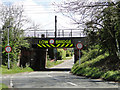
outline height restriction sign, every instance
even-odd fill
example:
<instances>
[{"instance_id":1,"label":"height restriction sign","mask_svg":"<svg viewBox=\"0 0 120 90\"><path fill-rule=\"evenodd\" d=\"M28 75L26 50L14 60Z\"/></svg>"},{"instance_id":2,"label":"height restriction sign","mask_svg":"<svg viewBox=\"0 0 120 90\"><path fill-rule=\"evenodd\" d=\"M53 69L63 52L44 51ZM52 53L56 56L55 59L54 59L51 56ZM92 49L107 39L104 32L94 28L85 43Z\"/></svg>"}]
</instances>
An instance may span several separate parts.
<instances>
[{"instance_id":1,"label":"height restriction sign","mask_svg":"<svg viewBox=\"0 0 120 90\"><path fill-rule=\"evenodd\" d=\"M10 46L6 46L5 49L6 52L9 53L11 52L12 48Z\"/></svg>"},{"instance_id":2,"label":"height restriction sign","mask_svg":"<svg viewBox=\"0 0 120 90\"><path fill-rule=\"evenodd\" d=\"M54 42L54 39L50 39L49 42L50 44L54 44L55 40Z\"/></svg>"},{"instance_id":3,"label":"height restriction sign","mask_svg":"<svg viewBox=\"0 0 120 90\"><path fill-rule=\"evenodd\" d=\"M83 44L81 43L77 43L76 47L78 48L76 49L82 49L83 48Z\"/></svg>"}]
</instances>

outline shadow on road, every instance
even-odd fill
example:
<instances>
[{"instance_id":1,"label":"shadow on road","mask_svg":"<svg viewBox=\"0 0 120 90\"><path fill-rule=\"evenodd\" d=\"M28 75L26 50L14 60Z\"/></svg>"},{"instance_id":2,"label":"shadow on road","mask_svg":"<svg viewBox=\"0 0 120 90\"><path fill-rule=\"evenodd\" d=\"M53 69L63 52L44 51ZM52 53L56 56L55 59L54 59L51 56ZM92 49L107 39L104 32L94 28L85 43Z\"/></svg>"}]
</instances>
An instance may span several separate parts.
<instances>
[{"instance_id":1,"label":"shadow on road","mask_svg":"<svg viewBox=\"0 0 120 90\"><path fill-rule=\"evenodd\" d=\"M36 71L71 71L71 68L47 68L45 69L41 69Z\"/></svg>"}]
</instances>

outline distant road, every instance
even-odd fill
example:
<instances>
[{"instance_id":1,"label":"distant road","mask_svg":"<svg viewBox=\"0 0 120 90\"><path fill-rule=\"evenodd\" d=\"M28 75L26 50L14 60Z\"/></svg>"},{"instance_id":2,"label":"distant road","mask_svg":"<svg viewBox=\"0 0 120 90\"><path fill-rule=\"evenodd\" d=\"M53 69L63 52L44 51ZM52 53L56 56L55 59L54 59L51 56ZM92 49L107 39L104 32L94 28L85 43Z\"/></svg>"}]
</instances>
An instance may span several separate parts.
<instances>
[{"instance_id":1,"label":"distant road","mask_svg":"<svg viewBox=\"0 0 120 90\"><path fill-rule=\"evenodd\" d=\"M68 60L64 60L64 62L60 64L50 68L72 68L72 67L74 64L74 57L73 55L72 59Z\"/></svg>"}]
</instances>

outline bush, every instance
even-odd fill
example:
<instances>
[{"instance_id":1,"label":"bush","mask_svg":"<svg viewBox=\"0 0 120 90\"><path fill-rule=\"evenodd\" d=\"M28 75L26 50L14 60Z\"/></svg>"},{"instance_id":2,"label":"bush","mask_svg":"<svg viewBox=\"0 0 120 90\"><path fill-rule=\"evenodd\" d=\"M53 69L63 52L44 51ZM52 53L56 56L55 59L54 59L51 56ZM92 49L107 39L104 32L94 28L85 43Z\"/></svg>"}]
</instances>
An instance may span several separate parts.
<instances>
[{"instance_id":1,"label":"bush","mask_svg":"<svg viewBox=\"0 0 120 90\"><path fill-rule=\"evenodd\" d=\"M62 60L62 51L58 51L60 52L57 52L57 58L58 60Z\"/></svg>"},{"instance_id":2,"label":"bush","mask_svg":"<svg viewBox=\"0 0 120 90\"><path fill-rule=\"evenodd\" d=\"M46 67L49 67L47 68L52 67L59 64L63 63L65 61L49 61L48 59Z\"/></svg>"},{"instance_id":3,"label":"bush","mask_svg":"<svg viewBox=\"0 0 120 90\"><path fill-rule=\"evenodd\" d=\"M79 66L79 61L76 62L73 66L71 70L72 73L78 75L80 75L93 78L97 79L98 78L102 78L106 80L119 81L120 81L120 69L119 71L115 70L117 71L108 71L109 69L104 70L104 67L108 67L103 65L107 65L102 61L107 60L105 59L110 56L109 55L108 53L102 54L101 53L103 52L97 53L99 51L96 49L94 50L89 50L88 54L86 51L83 51L83 55L81 59L81 63L82 62ZM101 66L102 64L102 68Z\"/></svg>"},{"instance_id":4,"label":"bush","mask_svg":"<svg viewBox=\"0 0 120 90\"><path fill-rule=\"evenodd\" d=\"M68 49L66 52L66 57L70 57L71 55L71 53Z\"/></svg>"},{"instance_id":5,"label":"bush","mask_svg":"<svg viewBox=\"0 0 120 90\"><path fill-rule=\"evenodd\" d=\"M92 49L94 50L89 49L89 51L84 51L86 50L81 51L83 52L83 59L80 61L83 62L88 61L94 58L98 55L98 49Z\"/></svg>"},{"instance_id":6,"label":"bush","mask_svg":"<svg viewBox=\"0 0 120 90\"><path fill-rule=\"evenodd\" d=\"M57 55L58 59L61 59L59 60L66 58L66 51L65 51L62 49L58 49L57 51Z\"/></svg>"},{"instance_id":7,"label":"bush","mask_svg":"<svg viewBox=\"0 0 120 90\"><path fill-rule=\"evenodd\" d=\"M115 81L120 81L120 71L107 71L106 74L105 72L103 76L102 74L102 78L106 80Z\"/></svg>"}]
</instances>

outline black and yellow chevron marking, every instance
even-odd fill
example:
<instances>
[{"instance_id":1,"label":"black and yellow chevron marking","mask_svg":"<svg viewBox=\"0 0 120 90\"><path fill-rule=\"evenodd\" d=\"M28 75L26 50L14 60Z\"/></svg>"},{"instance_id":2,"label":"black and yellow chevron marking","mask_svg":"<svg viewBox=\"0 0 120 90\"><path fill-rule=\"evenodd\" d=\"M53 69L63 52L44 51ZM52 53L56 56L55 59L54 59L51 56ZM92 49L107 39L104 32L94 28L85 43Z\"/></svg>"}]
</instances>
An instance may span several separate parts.
<instances>
[{"instance_id":1,"label":"black and yellow chevron marking","mask_svg":"<svg viewBox=\"0 0 120 90\"><path fill-rule=\"evenodd\" d=\"M64 48L64 47L66 48L69 47L67 48L71 47L69 48L74 47L74 44L56 44L58 45L50 44L36 44L41 48L56 48L54 47L59 48Z\"/></svg>"},{"instance_id":2,"label":"black and yellow chevron marking","mask_svg":"<svg viewBox=\"0 0 120 90\"><path fill-rule=\"evenodd\" d=\"M59 47L61 45L59 44L55 47Z\"/></svg>"},{"instance_id":3,"label":"black and yellow chevron marking","mask_svg":"<svg viewBox=\"0 0 120 90\"><path fill-rule=\"evenodd\" d=\"M46 48L47 46L43 44L41 45Z\"/></svg>"},{"instance_id":4,"label":"black and yellow chevron marking","mask_svg":"<svg viewBox=\"0 0 120 90\"><path fill-rule=\"evenodd\" d=\"M71 44L70 47L73 47L73 44Z\"/></svg>"},{"instance_id":5,"label":"black and yellow chevron marking","mask_svg":"<svg viewBox=\"0 0 120 90\"><path fill-rule=\"evenodd\" d=\"M46 46L51 47L49 44L46 44Z\"/></svg>"},{"instance_id":6,"label":"black and yellow chevron marking","mask_svg":"<svg viewBox=\"0 0 120 90\"><path fill-rule=\"evenodd\" d=\"M38 46L42 48L43 47L39 44L37 44Z\"/></svg>"},{"instance_id":7,"label":"black and yellow chevron marking","mask_svg":"<svg viewBox=\"0 0 120 90\"><path fill-rule=\"evenodd\" d=\"M49 44L53 47L55 47L55 45L51 44Z\"/></svg>"},{"instance_id":8,"label":"black and yellow chevron marking","mask_svg":"<svg viewBox=\"0 0 120 90\"><path fill-rule=\"evenodd\" d=\"M65 44L62 44L61 47L64 47Z\"/></svg>"},{"instance_id":9,"label":"black and yellow chevron marking","mask_svg":"<svg viewBox=\"0 0 120 90\"><path fill-rule=\"evenodd\" d=\"M71 44L68 44L64 47L67 47Z\"/></svg>"}]
</instances>

